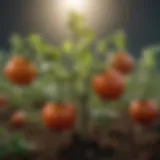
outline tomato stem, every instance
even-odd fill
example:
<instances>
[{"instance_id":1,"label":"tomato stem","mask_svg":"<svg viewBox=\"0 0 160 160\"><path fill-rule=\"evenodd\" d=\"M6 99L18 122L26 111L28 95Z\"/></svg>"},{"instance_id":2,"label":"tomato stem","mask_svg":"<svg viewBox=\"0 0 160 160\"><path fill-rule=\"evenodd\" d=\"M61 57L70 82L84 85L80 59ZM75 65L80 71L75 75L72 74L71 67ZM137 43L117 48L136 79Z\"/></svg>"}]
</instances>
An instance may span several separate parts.
<instances>
[{"instance_id":1,"label":"tomato stem","mask_svg":"<svg viewBox=\"0 0 160 160\"><path fill-rule=\"evenodd\" d=\"M139 146L137 142L137 138L138 134L137 129L140 129L137 127L140 127L136 125L138 124L132 124L130 129L131 139L131 150L133 151L133 155L135 159L137 159L139 155Z\"/></svg>"},{"instance_id":2,"label":"tomato stem","mask_svg":"<svg viewBox=\"0 0 160 160\"><path fill-rule=\"evenodd\" d=\"M80 101L81 99L80 114L80 127L82 128L80 128L83 135L86 135L88 126L89 114L88 106L88 102L89 96L88 95L84 93L81 97Z\"/></svg>"},{"instance_id":3,"label":"tomato stem","mask_svg":"<svg viewBox=\"0 0 160 160\"><path fill-rule=\"evenodd\" d=\"M64 100L64 87L65 89L64 82L63 81L59 81L59 83L57 79L57 86L56 84L57 92L57 99L56 97L57 104L62 104L62 103Z\"/></svg>"}]
</instances>

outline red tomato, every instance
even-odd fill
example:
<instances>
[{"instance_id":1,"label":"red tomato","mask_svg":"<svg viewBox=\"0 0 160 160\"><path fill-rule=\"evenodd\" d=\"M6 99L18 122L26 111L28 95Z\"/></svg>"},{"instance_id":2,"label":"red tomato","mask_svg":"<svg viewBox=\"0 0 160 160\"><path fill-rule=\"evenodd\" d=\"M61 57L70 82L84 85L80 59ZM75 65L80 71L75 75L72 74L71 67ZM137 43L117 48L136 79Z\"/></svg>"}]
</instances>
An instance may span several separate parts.
<instances>
[{"instance_id":1,"label":"red tomato","mask_svg":"<svg viewBox=\"0 0 160 160\"><path fill-rule=\"evenodd\" d=\"M92 82L93 88L94 90L101 99L106 100L116 100L120 98L123 94L125 86L124 83L122 76L116 71L114 70L110 70L106 71L106 73L101 74L97 76L93 79L93 84Z\"/></svg>"},{"instance_id":2,"label":"red tomato","mask_svg":"<svg viewBox=\"0 0 160 160\"><path fill-rule=\"evenodd\" d=\"M16 112L12 115L11 120L11 124L15 127L21 127L25 124L27 120L27 116L25 112L21 111L17 111L19 112Z\"/></svg>"},{"instance_id":3,"label":"red tomato","mask_svg":"<svg viewBox=\"0 0 160 160\"><path fill-rule=\"evenodd\" d=\"M124 52L120 52L115 54L111 57L111 64L113 67L114 68L124 75L127 75L128 74L133 70L134 66L134 61L133 57L132 57L126 53Z\"/></svg>"},{"instance_id":4,"label":"red tomato","mask_svg":"<svg viewBox=\"0 0 160 160\"><path fill-rule=\"evenodd\" d=\"M44 123L45 126L50 129L53 130L61 131L69 129L74 126L74 125L76 121L76 110L72 105L66 104L57 104L47 103L42 110L42 119Z\"/></svg>"},{"instance_id":5,"label":"red tomato","mask_svg":"<svg viewBox=\"0 0 160 160\"><path fill-rule=\"evenodd\" d=\"M6 107L8 104L8 98L4 96L0 96L0 107Z\"/></svg>"},{"instance_id":6,"label":"red tomato","mask_svg":"<svg viewBox=\"0 0 160 160\"><path fill-rule=\"evenodd\" d=\"M148 125L150 124L156 119L158 115L158 111L156 102L153 100L137 100L132 102L130 107L129 110L130 115L133 120L138 123L144 125Z\"/></svg>"},{"instance_id":7,"label":"red tomato","mask_svg":"<svg viewBox=\"0 0 160 160\"><path fill-rule=\"evenodd\" d=\"M14 84L22 86L28 85L32 83L35 78L37 74L37 71L35 66L29 61L22 57L13 57L6 65L4 69L4 72L9 81L13 83Z\"/></svg>"}]
</instances>

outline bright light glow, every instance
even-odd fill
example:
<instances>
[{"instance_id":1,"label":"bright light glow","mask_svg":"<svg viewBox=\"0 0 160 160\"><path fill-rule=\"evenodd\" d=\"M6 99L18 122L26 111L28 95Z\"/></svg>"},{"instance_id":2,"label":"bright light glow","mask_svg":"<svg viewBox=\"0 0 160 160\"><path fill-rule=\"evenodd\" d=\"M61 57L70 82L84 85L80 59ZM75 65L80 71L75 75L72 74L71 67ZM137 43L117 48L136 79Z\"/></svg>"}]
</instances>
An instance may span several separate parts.
<instances>
[{"instance_id":1,"label":"bright light glow","mask_svg":"<svg viewBox=\"0 0 160 160\"><path fill-rule=\"evenodd\" d=\"M81 14L84 16L85 20L85 25L86 25L92 28L98 36L99 36L103 35L106 30L112 26L116 21L118 17L115 11L117 9L113 1L107 0L105 0L105 3L98 3L101 1L97 0L58 0L54 1L50 0L51 1L46 1L47 5L45 6L44 4L44 11L41 16L44 17L45 21L44 19L45 32L49 35L51 39L53 38L57 43L62 40L64 40L70 36L70 32L68 32L68 26L69 14L71 11L75 11L76 13Z\"/></svg>"},{"instance_id":2,"label":"bright light glow","mask_svg":"<svg viewBox=\"0 0 160 160\"><path fill-rule=\"evenodd\" d=\"M63 6L68 10L69 10L84 11L86 3L87 0L63 0L62 5Z\"/></svg>"},{"instance_id":3,"label":"bright light glow","mask_svg":"<svg viewBox=\"0 0 160 160\"><path fill-rule=\"evenodd\" d=\"M84 1L82 0L66 0L65 2L67 7L72 8L70 9L75 9L83 7Z\"/></svg>"}]
</instances>

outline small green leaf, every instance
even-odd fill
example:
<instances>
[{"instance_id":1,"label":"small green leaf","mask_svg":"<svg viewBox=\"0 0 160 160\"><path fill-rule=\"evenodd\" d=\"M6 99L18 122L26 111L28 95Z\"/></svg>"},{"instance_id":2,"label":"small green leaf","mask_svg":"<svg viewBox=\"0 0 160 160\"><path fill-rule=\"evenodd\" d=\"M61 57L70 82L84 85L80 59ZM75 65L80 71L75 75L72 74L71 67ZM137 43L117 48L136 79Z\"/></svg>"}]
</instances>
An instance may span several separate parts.
<instances>
[{"instance_id":1,"label":"small green leaf","mask_svg":"<svg viewBox=\"0 0 160 160\"><path fill-rule=\"evenodd\" d=\"M113 119L117 117L117 115L114 111L100 108L101 109L93 109L91 113L91 115L93 119L94 122L95 120L95 123L99 125L104 127L108 127L112 121Z\"/></svg>"},{"instance_id":2,"label":"small green leaf","mask_svg":"<svg viewBox=\"0 0 160 160\"><path fill-rule=\"evenodd\" d=\"M81 58L80 58L82 62L82 65L86 66L84 67L88 66L89 67L92 63L93 58L92 57L92 53L88 50L86 50L81 56Z\"/></svg>"},{"instance_id":3,"label":"small green leaf","mask_svg":"<svg viewBox=\"0 0 160 160\"><path fill-rule=\"evenodd\" d=\"M31 34L27 39L29 43L34 45L38 45L42 43L41 36L37 34Z\"/></svg>"},{"instance_id":4,"label":"small green leaf","mask_svg":"<svg viewBox=\"0 0 160 160\"><path fill-rule=\"evenodd\" d=\"M140 66L145 68L152 69L150 68L155 68L157 64L156 53L157 55L155 48L153 47L149 47L151 48L147 48L142 51L143 55L142 53L142 58L140 60Z\"/></svg>"},{"instance_id":5,"label":"small green leaf","mask_svg":"<svg viewBox=\"0 0 160 160\"><path fill-rule=\"evenodd\" d=\"M18 135L13 135L11 138L10 142L9 143L9 152L15 154L22 156L26 156L28 152L29 146L28 142L26 141L23 135L16 134Z\"/></svg>"},{"instance_id":6,"label":"small green leaf","mask_svg":"<svg viewBox=\"0 0 160 160\"><path fill-rule=\"evenodd\" d=\"M124 32L122 31L118 31L113 37L113 42L118 50L124 50L126 47L126 36Z\"/></svg>"},{"instance_id":7,"label":"small green leaf","mask_svg":"<svg viewBox=\"0 0 160 160\"><path fill-rule=\"evenodd\" d=\"M146 65L153 67L151 66L155 66L155 58L154 53L150 52L145 52L144 57L144 61L145 59Z\"/></svg>"},{"instance_id":8,"label":"small green leaf","mask_svg":"<svg viewBox=\"0 0 160 160\"><path fill-rule=\"evenodd\" d=\"M69 25L71 30L76 30L80 28L81 28L82 24L83 26L84 21L84 17L82 15L78 14L77 13L73 11L74 12L70 12L69 19L70 17L69 21Z\"/></svg>"},{"instance_id":9,"label":"small green leaf","mask_svg":"<svg viewBox=\"0 0 160 160\"><path fill-rule=\"evenodd\" d=\"M85 28L81 31L81 32L84 37L88 42L92 42L93 41L95 37L94 33L91 29Z\"/></svg>"},{"instance_id":10,"label":"small green leaf","mask_svg":"<svg viewBox=\"0 0 160 160\"><path fill-rule=\"evenodd\" d=\"M51 60L56 60L60 58L60 52L58 48L54 46L48 45L43 44L45 45L42 47L44 47L42 51L44 52L42 52L44 55L44 59Z\"/></svg>"},{"instance_id":11,"label":"small green leaf","mask_svg":"<svg viewBox=\"0 0 160 160\"><path fill-rule=\"evenodd\" d=\"M60 81L69 79L70 75L66 68L63 66L58 64L56 65L55 66L53 72L55 76L55 79Z\"/></svg>"},{"instance_id":12,"label":"small green leaf","mask_svg":"<svg viewBox=\"0 0 160 160\"><path fill-rule=\"evenodd\" d=\"M43 48L42 44L43 45L40 35L35 34L31 34L26 40L29 45L34 51L35 52L38 54L41 54L42 52L42 46Z\"/></svg>"},{"instance_id":13,"label":"small green leaf","mask_svg":"<svg viewBox=\"0 0 160 160\"><path fill-rule=\"evenodd\" d=\"M105 53L106 52L108 47L105 41L102 41L98 43L97 47L97 51L101 53Z\"/></svg>"},{"instance_id":14,"label":"small green leaf","mask_svg":"<svg viewBox=\"0 0 160 160\"><path fill-rule=\"evenodd\" d=\"M6 146L1 147L0 145L0 159L2 159L2 160L6 158L8 155L8 151L7 146Z\"/></svg>"},{"instance_id":15,"label":"small green leaf","mask_svg":"<svg viewBox=\"0 0 160 160\"><path fill-rule=\"evenodd\" d=\"M21 53L24 47L24 43L22 37L17 34L15 34L10 38L10 42L12 50L12 51L14 54L18 54L20 51Z\"/></svg>"},{"instance_id":16,"label":"small green leaf","mask_svg":"<svg viewBox=\"0 0 160 160\"><path fill-rule=\"evenodd\" d=\"M67 53L71 53L73 50L73 42L72 42L68 40L67 40L63 43L62 47L64 52Z\"/></svg>"},{"instance_id":17,"label":"small green leaf","mask_svg":"<svg viewBox=\"0 0 160 160\"><path fill-rule=\"evenodd\" d=\"M6 134L6 130L4 128L0 128L0 137L5 135Z\"/></svg>"},{"instance_id":18,"label":"small green leaf","mask_svg":"<svg viewBox=\"0 0 160 160\"><path fill-rule=\"evenodd\" d=\"M89 41L86 39L81 39L76 45L76 51L75 51L78 55L82 55L85 51L86 53L86 49L87 51L90 47L90 41Z\"/></svg>"}]
</instances>

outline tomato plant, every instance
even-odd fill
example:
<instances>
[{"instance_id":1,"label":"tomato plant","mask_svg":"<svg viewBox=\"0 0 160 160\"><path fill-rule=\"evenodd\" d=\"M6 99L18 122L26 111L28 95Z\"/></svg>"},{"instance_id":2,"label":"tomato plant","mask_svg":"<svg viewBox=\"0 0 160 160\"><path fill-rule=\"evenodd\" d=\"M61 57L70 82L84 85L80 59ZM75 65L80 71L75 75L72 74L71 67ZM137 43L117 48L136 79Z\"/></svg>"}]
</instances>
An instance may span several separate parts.
<instances>
[{"instance_id":1,"label":"tomato plant","mask_svg":"<svg viewBox=\"0 0 160 160\"><path fill-rule=\"evenodd\" d=\"M46 102L53 101L53 103L45 105L42 111L42 119L46 127L53 129L64 130L71 127L75 123L75 119L77 119L78 125L82 131L82 133L87 130L88 122L93 120L92 119L91 113L97 106L100 111L104 107L110 107L111 110L120 110L121 106L128 106L130 101L138 97L139 99L144 98L149 99L154 96L157 101L159 101L158 88L159 72L155 70L156 60L153 47L144 50L142 55L136 63L126 50L126 37L125 33L121 31L107 36L102 39L97 41L93 30L84 25L84 17L76 13L72 12L68 23L69 28L71 32L70 37L59 45L50 44L45 42L40 35L32 34L23 38L18 35L14 35L11 39L11 55L4 60L8 63L0 68L4 67L5 77L2 76L0 86L1 91L8 94L12 105L17 106L18 108L24 107L36 109L41 107ZM68 106L68 102L76 107L78 114L69 107ZM6 81L5 76L13 84L17 84L17 88L13 86ZM56 103L59 99L62 101L61 105ZM26 86L24 91L19 87ZM114 54L110 56L110 53L116 53ZM130 75L126 77L121 75ZM152 81L150 77L154 77ZM104 104L102 100L106 100ZM34 106L38 104L38 108ZM36 80L37 74L38 71L38 77ZM149 74L153 72L152 76ZM106 102L106 101L110 101L111 103ZM151 91L153 95L150 95ZM69 109L71 113L68 113Z\"/></svg>"},{"instance_id":2,"label":"tomato plant","mask_svg":"<svg viewBox=\"0 0 160 160\"><path fill-rule=\"evenodd\" d=\"M11 51L12 55L5 67L5 74L9 81L20 86L27 86L23 94L21 89L17 89L18 92L11 95L12 98L15 95L15 105L20 102L19 106L33 106L33 101L43 101L47 101L51 100L56 102L59 98L64 105L66 100L67 101L74 105L78 110L77 118L80 129L85 131L89 121L91 121L90 112L91 107L98 106L105 106L101 102L96 99L96 95L100 96L101 99L110 100L119 100L123 95L125 87L124 80L118 72L114 70L106 71L105 67L107 62L110 49L110 43L112 43L118 51L124 49L125 43L125 34L122 32L118 32L103 39L98 42L96 40L93 30L84 25L84 17L76 13L71 12L69 21L68 22L69 28L72 33L69 40L68 39L58 46L51 44L47 44L39 35L33 34L25 38L15 35L11 39ZM93 94L91 83L92 77L103 72L103 78L99 76L95 77L93 81L93 87L97 94ZM32 83L35 79L37 75L37 67L39 71L39 76L35 83ZM55 114L55 108L51 113ZM32 54L32 62L30 58ZM27 85L32 84L31 87Z\"/></svg>"}]
</instances>

